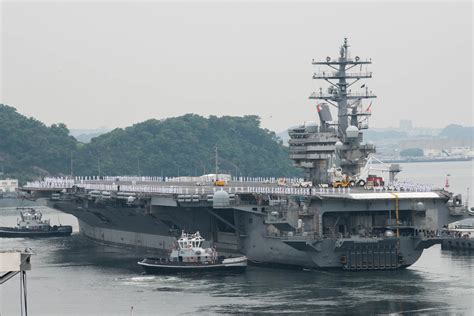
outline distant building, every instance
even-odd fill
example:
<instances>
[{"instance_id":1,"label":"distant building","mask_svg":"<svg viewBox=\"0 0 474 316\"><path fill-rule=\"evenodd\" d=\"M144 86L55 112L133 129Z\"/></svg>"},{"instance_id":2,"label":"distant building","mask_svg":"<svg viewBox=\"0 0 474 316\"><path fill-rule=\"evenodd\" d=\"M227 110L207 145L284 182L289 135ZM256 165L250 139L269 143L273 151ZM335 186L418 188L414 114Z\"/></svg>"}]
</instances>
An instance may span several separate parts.
<instances>
[{"instance_id":1,"label":"distant building","mask_svg":"<svg viewBox=\"0 0 474 316\"><path fill-rule=\"evenodd\" d=\"M448 151L452 148L458 148L454 151L458 152L461 151L468 151L474 149L474 143L472 140L458 139L429 138L415 138L411 139L403 140L399 142L399 147L401 150L409 148L414 148L433 149L444 150Z\"/></svg>"},{"instance_id":2,"label":"distant building","mask_svg":"<svg viewBox=\"0 0 474 316\"><path fill-rule=\"evenodd\" d=\"M424 156L429 157L438 157L443 155L443 151L439 149L427 148L425 148L424 150L423 148Z\"/></svg>"},{"instance_id":3,"label":"distant building","mask_svg":"<svg viewBox=\"0 0 474 316\"><path fill-rule=\"evenodd\" d=\"M167 178L168 181L185 182L212 182L216 180L216 174L205 174L207 175L197 176L187 176L173 177ZM219 173L218 175L218 179L221 180L230 181L232 178L230 174Z\"/></svg>"},{"instance_id":4,"label":"distant building","mask_svg":"<svg viewBox=\"0 0 474 316\"><path fill-rule=\"evenodd\" d=\"M217 178L216 175L217 174L207 174L199 177L199 180L202 181L213 181ZM231 179L231 175L227 174L220 174L219 172L218 177L218 179L221 180L230 181Z\"/></svg>"},{"instance_id":5,"label":"distant building","mask_svg":"<svg viewBox=\"0 0 474 316\"><path fill-rule=\"evenodd\" d=\"M412 121L410 120L400 120L399 127L400 129L405 130L411 130L413 128Z\"/></svg>"},{"instance_id":6,"label":"distant building","mask_svg":"<svg viewBox=\"0 0 474 316\"><path fill-rule=\"evenodd\" d=\"M465 155L463 156L469 155L470 151L472 150L470 146L458 146L454 147L451 147L449 151L451 155Z\"/></svg>"},{"instance_id":7,"label":"distant building","mask_svg":"<svg viewBox=\"0 0 474 316\"><path fill-rule=\"evenodd\" d=\"M0 192L16 192L16 191L18 188L18 180L16 179L7 179L3 180L0 180Z\"/></svg>"},{"instance_id":8,"label":"distant building","mask_svg":"<svg viewBox=\"0 0 474 316\"><path fill-rule=\"evenodd\" d=\"M472 157L473 153L471 147L467 146L456 146L452 147L448 147L440 149L438 148L423 148L424 154L424 156L433 157L440 157L445 156L450 157L460 157L458 156L467 157Z\"/></svg>"}]
</instances>

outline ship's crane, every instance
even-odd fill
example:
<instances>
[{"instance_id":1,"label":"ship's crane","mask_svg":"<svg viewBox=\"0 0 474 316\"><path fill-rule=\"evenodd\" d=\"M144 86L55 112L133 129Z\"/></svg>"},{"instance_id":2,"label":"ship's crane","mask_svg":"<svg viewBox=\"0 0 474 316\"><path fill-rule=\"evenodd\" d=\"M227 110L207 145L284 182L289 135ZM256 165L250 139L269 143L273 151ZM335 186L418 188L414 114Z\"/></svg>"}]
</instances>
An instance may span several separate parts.
<instances>
[{"instance_id":1,"label":"ship's crane","mask_svg":"<svg viewBox=\"0 0 474 316\"><path fill-rule=\"evenodd\" d=\"M389 181L392 182L395 180L395 176L402 170L398 164L387 164L377 158L373 155L369 155L366 163L363 168L361 168L360 172L352 176L348 176L342 172L342 168L338 167L334 167L328 170L329 174L331 174L331 185L334 187L360 186L364 186L370 182L370 185L384 185L383 177L379 177L373 174L373 171L385 172L389 172Z\"/></svg>"},{"instance_id":2,"label":"ship's crane","mask_svg":"<svg viewBox=\"0 0 474 316\"><path fill-rule=\"evenodd\" d=\"M352 180L357 184L362 186L366 184L366 182L370 175L372 175L372 171L389 172L389 181L392 182L394 181L396 176L402 170L398 164L387 164L377 158L371 154L367 159L367 161L365 165L358 174L354 175Z\"/></svg>"}]
</instances>

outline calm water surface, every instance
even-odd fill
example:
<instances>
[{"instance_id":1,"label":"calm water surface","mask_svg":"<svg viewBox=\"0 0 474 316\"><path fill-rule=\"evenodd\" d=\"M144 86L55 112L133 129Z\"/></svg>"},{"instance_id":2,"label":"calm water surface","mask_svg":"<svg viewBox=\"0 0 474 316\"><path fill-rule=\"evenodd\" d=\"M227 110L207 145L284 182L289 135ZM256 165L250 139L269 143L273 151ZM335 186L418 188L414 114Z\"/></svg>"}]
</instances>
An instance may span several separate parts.
<instances>
[{"instance_id":1,"label":"calm water surface","mask_svg":"<svg viewBox=\"0 0 474 316\"><path fill-rule=\"evenodd\" d=\"M76 234L69 238L54 238L38 240L0 238L0 248L31 247L37 254L32 258L33 269L28 272L28 287L29 311L31 315L131 315L133 305L133 315L216 314L260 313L265 314L359 314L447 314L470 315L474 314L474 254L460 252L442 251L438 245L426 250L419 261L410 268L398 271L356 272L330 271L303 271L250 267L246 273L241 275L145 276L135 262L144 254L96 244ZM447 163L422 163L402 165L407 177L399 177L443 186L447 173L451 174L451 190L465 194L467 186L472 188L472 163L468 162ZM19 278L15 277L0 287L0 315L19 315ZM0 200L0 226L16 224L16 200ZM77 222L72 216L49 209L44 209L44 218L50 218L53 224L71 224L77 232Z\"/></svg>"}]
</instances>

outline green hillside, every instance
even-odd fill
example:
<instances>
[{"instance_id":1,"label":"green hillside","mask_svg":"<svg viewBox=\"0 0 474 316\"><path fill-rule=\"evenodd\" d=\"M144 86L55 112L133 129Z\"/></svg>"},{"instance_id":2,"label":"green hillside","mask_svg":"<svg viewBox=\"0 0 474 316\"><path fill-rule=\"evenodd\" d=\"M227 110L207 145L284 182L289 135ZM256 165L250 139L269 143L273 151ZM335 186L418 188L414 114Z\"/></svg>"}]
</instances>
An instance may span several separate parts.
<instances>
[{"instance_id":1,"label":"green hillside","mask_svg":"<svg viewBox=\"0 0 474 316\"><path fill-rule=\"evenodd\" d=\"M67 172L70 168L70 152L76 150L77 141L72 137L68 136L69 132L64 124L54 124L49 128L41 122L33 118L28 118L16 112L15 108L0 104L0 166L3 166L6 175L10 175L22 179L32 178L48 174L59 174Z\"/></svg>"},{"instance_id":2,"label":"green hillside","mask_svg":"<svg viewBox=\"0 0 474 316\"><path fill-rule=\"evenodd\" d=\"M454 139L461 139L470 140L472 141L474 137L474 127L470 126L463 126L455 124L450 124L441 131L440 136L442 137Z\"/></svg>"},{"instance_id":3,"label":"green hillside","mask_svg":"<svg viewBox=\"0 0 474 316\"><path fill-rule=\"evenodd\" d=\"M197 175L214 172L214 148L218 146L219 158L219 165L221 172L250 176L290 176L299 174L299 170L292 167L286 150L273 132L261 128L258 116L230 117L212 117L207 118L191 114L159 121L153 119L122 129L116 129L93 139L87 144L80 143L72 137L64 124L55 124L49 127L32 118L28 118L16 112L14 108L0 104L0 166L4 166L6 174L25 180L47 175L70 175L70 158L72 152L74 175L98 175L100 167L101 174L155 175L156 176Z\"/></svg>"},{"instance_id":4,"label":"green hillside","mask_svg":"<svg viewBox=\"0 0 474 316\"><path fill-rule=\"evenodd\" d=\"M285 147L281 145L273 132L260 128L259 118L255 116L233 117L213 117L205 118L198 115L188 114L180 117L166 119L161 121L155 120L149 120L124 129L116 129L108 133L95 138L80 151L76 168L80 174L88 175L97 174L99 166L103 174L137 174L173 176L180 175L200 175L206 173L213 173L215 168L214 149L218 146L219 168L224 172L250 176L288 176L297 174L297 170L292 167Z\"/></svg>"}]
</instances>

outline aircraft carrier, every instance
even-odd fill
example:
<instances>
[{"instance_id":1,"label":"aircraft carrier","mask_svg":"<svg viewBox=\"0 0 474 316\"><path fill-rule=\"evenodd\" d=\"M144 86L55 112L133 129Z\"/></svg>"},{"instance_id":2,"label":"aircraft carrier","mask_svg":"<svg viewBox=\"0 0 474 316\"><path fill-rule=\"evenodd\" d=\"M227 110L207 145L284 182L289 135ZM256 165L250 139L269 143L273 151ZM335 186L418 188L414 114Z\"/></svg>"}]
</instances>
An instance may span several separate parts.
<instances>
[{"instance_id":1,"label":"aircraft carrier","mask_svg":"<svg viewBox=\"0 0 474 316\"><path fill-rule=\"evenodd\" d=\"M295 183L276 178L261 182L250 182L245 179L234 179L217 188L213 182L179 181L150 177L76 177L72 179L51 178L27 184L23 189L34 195L51 197L49 206L77 217L82 234L96 241L164 253L168 253L183 229L188 232L198 231L222 253L245 254L253 263L286 265L311 268L335 268L349 270L371 270L404 268L413 264L421 255L423 250L443 240L437 233L445 224L461 219L466 210L459 195L425 185L397 182L396 175L401 171L398 165L371 164L374 160L375 146L363 140L363 130L367 129L372 103L365 104L377 98L363 81L373 76L367 69L372 60L351 56L346 38L337 57L312 62L316 69L312 78L327 85L309 97L316 102L315 116L320 121L307 123L289 130L289 154L295 165L304 170L305 180ZM385 177L374 174L377 168Z\"/></svg>"}]
</instances>

